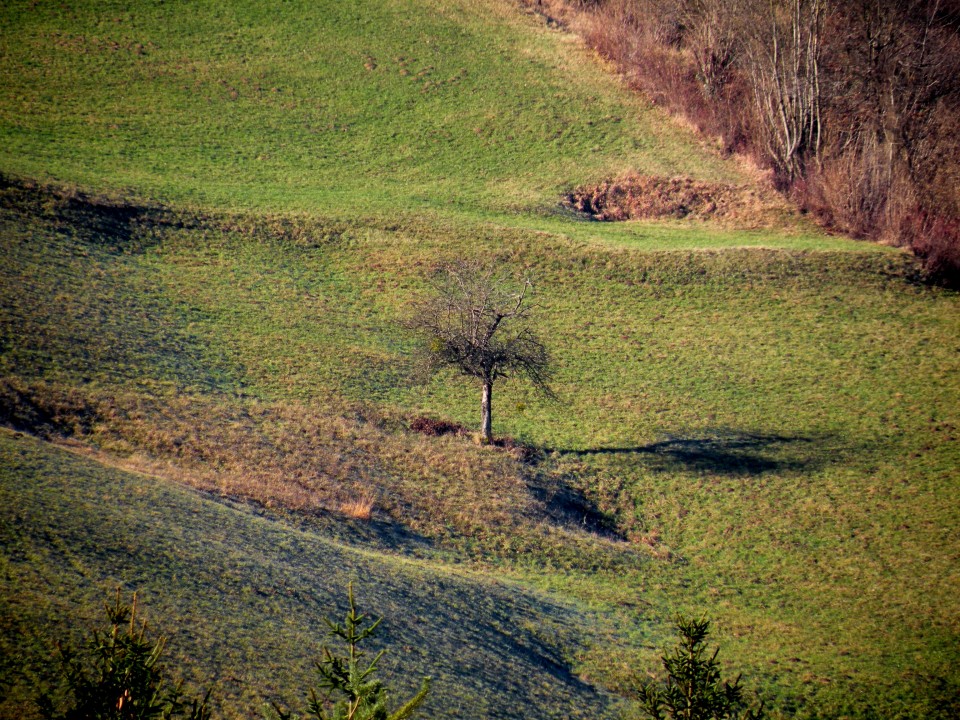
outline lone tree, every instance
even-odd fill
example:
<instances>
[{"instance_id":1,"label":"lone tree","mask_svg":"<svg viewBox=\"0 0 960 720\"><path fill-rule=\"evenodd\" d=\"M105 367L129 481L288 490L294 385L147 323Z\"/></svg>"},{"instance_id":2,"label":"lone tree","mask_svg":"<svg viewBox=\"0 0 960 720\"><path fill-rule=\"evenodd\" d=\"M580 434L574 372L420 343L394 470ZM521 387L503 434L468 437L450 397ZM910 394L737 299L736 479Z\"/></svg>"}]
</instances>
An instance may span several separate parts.
<instances>
[{"instance_id":1,"label":"lone tree","mask_svg":"<svg viewBox=\"0 0 960 720\"><path fill-rule=\"evenodd\" d=\"M531 326L531 317L536 307L530 300L532 284L528 278L518 280L496 268L465 262L460 262L443 268L436 279L432 296L416 304L408 325L420 335L427 369L432 373L450 367L464 375L478 379L482 387L481 414L481 436L484 443L492 443L492 394L494 383L500 378L520 375L548 397L553 395L550 384L552 365L548 350Z\"/></svg>"},{"instance_id":2,"label":"lone tree","mask_svg":"<svg viewBox=\"0 0 960 720\"><path fill-rule=\"evenodd\" d=\"M662 656L661 661L667 673L667 679L660 683L645 683L639 689L639 698L642 711L653 720L763 720L764 708L762 703L757 707L750 707L744 697L739 675L732 683L722 679L718 659L719 647L709 654L706 643L710 624L706 619L691 619L678 615L675 622L681 638L673 651Z\"/></svg>"}]
</instances>

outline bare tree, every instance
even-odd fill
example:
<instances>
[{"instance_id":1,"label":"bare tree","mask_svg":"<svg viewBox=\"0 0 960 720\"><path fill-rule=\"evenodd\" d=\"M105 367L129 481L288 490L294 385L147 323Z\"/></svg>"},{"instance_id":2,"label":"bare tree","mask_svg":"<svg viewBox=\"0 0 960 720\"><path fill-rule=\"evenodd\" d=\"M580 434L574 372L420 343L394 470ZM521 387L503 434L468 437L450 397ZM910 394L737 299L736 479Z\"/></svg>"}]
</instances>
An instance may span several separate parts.
<instances>
[{"instance_id":1,"label":"bare tree","mask_svg":"<svg viewBox=\"0 0 960 720\"><path fill-rule=\"evenodd\" d=\"M846 91L833 100L832 117L836 118L838 154L851 159L858 172L851 173L852 196L863 195L867 225L887 225L897 234L896 214L917 204L931 206L948 215L957 213L959 195L948 191L957 187L950 177L950 148L955 144L957 111L960 107L960 61L960 34L941 14L942 0L848 0L841 15L844 33L839 33L834 51Z\"/></svg>"},{"instance_id":2,"label":"bare tree","mask_svg":"<svg viewBox=\"0 0 960 720\"><path fill-rule=\"evenodd\" d=\"M745 5L756 7L755 19L748 33L745 60L754 91L755 106L761 125L767 152L779 171L791 180L802 175L805 160L809 158L819 161L822 143L821 99L822 95L820 62L822 49L821 34L827 0L773 0L750 2Z\"/></svg>"},{"instance_id":3,"label":"bare tree","mask_svg":"<svg viewBox=\"0 0 960 720\"><path fill-rule=\"evenodd\" d=\"M731 79L734 61L738 52L737 36L740 31L737 25L738 13L733 12L730 3L713 0L679 0L677 4L679 20L684 28L684 45L689 49L696 66L696 77L703 96L709 100L716 100Z\"/></svg>"},{"instance_id":4,"label":"bare tree","mask_svg":"<svg viewBox=\"0 0 960 720\"><path fill-rule=\"evenodd\" d=\"M492 393L494 384L498 379L516 375L526 379L547 396L552 396L550 385L552 362L547 348L531 326L531 317L536 307L530 300L532 285L529 279L517 280L494 268L461 262L444 268L436 280L432 296L414 305L408 326L419 334L427 368L432 372L450 368L479 381L482 387L481 414L481 435L484 442L492 442Z\"/></svg>"}]
</instances>

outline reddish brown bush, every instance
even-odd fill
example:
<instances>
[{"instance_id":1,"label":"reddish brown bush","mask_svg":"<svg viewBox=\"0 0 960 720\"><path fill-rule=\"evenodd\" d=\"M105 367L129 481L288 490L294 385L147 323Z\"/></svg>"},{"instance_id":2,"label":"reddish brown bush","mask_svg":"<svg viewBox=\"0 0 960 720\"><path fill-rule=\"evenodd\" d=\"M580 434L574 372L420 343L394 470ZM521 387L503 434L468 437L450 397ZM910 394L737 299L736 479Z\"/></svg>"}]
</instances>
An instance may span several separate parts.
<instances>
[{"instance_id":1,"label":"reddish brown bush","mask_svg":"<svg viewBox=\"0 0 960 720\"><path fill-rule=\"evenodd\" d=\"M594 4L588 13L583 13L577 25L589 45L619 69L630 86L656 103L683 117L705 135L720 138L726 151L752 152L749 142L751 136L749 115L742 111L749 106L748 89L733 68L733 49L723 37L708 33L694 33L682 16L680 4L669 0L611 0Z\"/></svg>"},{"instance_id":2,"label":"reddish brown bush","mask_svg":"<svg viewBox=\"0 0 960 720\"><path fill-rule=\"evenodd\" d=\"M924 274L928 281L956 289L960 289L960 218L931 217L919 211L913 215L907 229L907 240L913 250L923 262Z\"/></svg>"},{"instance_id":3,"label":"reddish brown bush","mask_svg":"<svg viewBox=\"0 0 960 720\"><path fill-rule=\"evenodd\" d=\"M695 181L688 178L669 178L639 175L630 175L615 180L603 182L597 185L578 188L566 196L566 202L574 209L602 221L613 221L656 218L709 218L723 220L735 220L739 223L756 227L768 226L776 222L782 215L785 204L772 193L761 193L750 187Z\"/></svg>"},{"instance_id":4,"label":"reddish brown bush","mask_svg":"<svg viewBox=\"0 0 960 720\"><path fill-rule=\"evenodd\" d=\"M438 437L446 435L464 436L472 434L470 430L464 426L454 422L436 419L418 415L409 425L411 431L434 437ZM494 438L491 443L492 446L506 450L517 460L521 462L531 462L541 455L538 449L513 438L507 436Z\"/></svg>"},{"instance_id":5,"label":"reddish brown bush","mask_svg":"<svg viewBox=\"0 0 960 720\"><path fill-rule=\"evenodd\" d=\"M436 437L453 434L458 436L469 434L468 429L462 425L453 422L431 418L424 416L417 416L410 424L410 430L422 434L429 436Z\"/></svg>"}]
</instances>

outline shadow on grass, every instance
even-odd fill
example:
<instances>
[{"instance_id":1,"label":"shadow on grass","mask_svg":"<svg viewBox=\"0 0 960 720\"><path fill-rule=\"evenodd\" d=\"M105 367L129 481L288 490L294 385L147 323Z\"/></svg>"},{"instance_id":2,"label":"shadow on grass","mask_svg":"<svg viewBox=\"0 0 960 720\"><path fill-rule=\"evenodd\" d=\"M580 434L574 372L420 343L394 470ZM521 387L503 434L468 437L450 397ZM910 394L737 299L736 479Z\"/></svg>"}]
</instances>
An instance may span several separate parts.
<instances>
[{"instance_id":1,"label":"shadow on grass","mask_svg":"<svg viewBox=\"0 0 960 720\"><path fill-rule=\"evenodd\" d=\"M67 228L82 241L103 247L112 252L143 251L157 240L143 231L144 226L170 224L169 214L158 204L135 202L128 198L116 197L86 193L75 188L48 186L7 176L0 174L0 206L12 212L45 219L61 228Z\"/></svg>"},{"instance_id":2,"label":"shadow on grass","mask_svg":"<svg viewBox=\"0 0 960 720\"><path fill-rule=\"evenodd\" d=\"M439 548L436 540L415 531L399 522L388 520L369 519L365 520L351 518L323 509L307 512L295 510L267 509L255 502L232 498L230 504L252 507L257 514L282 522L289 526L305 531L313 532L351 547L362 547L396 555L405 555L409 557L429 557ZM222 502L221 498L212 499Z\"/></svg>"},{"instance_id":3,"label":"shadow on grass","mask_svg":"<svg viewBox=\"0 0 960 720\"><path fill-rule=\"evenodd\" d=\"M650 444L628 447L604 447L576 450L559 450L559 452L577 456L612 455L645 457L654 470L664 471L677 469L733 476L753 476L773 472L792 472L812 470L822 466L831 454L829 438L748 432L724 429L704 432L698 436L672 437Z\"/></svg>"},{"instance_id":4,"label":"shadow on grass","mask_svg":"<svg viewBox=\"0 0 960 720\"><path fill-rule=\"evenodd\" d=\"M65 628L78 627L85 617L78 608L99 604L99 588L120 585L141 591L153 618L162 618L172 627L170 665L191 687L217 681L215 714L224 717L256 717L266 701L303 703L299 689L316 683L312 664L328 641L323 619L345 613L343 587L354 581L363 609L386 617L377 643L388 652L383 663L384 676L401 696L415 690L423 674L435 677L437 692L429 696L425 714L432 718L528 718L533 707L537 717L594 720L617 717L613 697L576 675L568 659L587 649L586 641L595 632L593 616L564 601L492 574L452 572L446 564L412 562L344 544L294 526L252 504L238 503L138 474L105 467L29 437L0 432L0 559L13 575L0 585L0 686L0 717L19 717L49 665L50 650L43 641L52 617Z\"/></svg>"},{"instance_id":5,"label":"shadow on grass","mask_svg":"<svg viewBox=\"0 0 960 720\"><path fill-rule=\"evenodd\" d=\"M722 429L703 431L695 436L668 437L657 442L645 445L580 449L543 448L527 461L533 467L552 453L584 458L590 456L614 456L629 460L636 457L649 470L656 472L682 471L707 473L730 477L753 477L776 472L795 472L815 470L840 455L841 451L829 436L793 436ZM569 526L574 525L594 534L614 539L623 539L615 519L606 514L580 489L572 477L554 478L539 472L532 472L527 480L529 491L543 505L545 513L553 522Z\"/></svg>"},{"instance_id":6,"label":"shadow on grass","mask_svg":"<svg viewBox=\"0 0 960 720\"><path fill-rule=\"evenodd\" d=\"M575 487L570 478L548 478L539 472L526 479L528 488L533 497L543 505L544 513L552 522L566 526L574 526L600 536L620 540L624 539L617 529L615 519L605 514L579 488Z\"/></svg>"}]
</instances>

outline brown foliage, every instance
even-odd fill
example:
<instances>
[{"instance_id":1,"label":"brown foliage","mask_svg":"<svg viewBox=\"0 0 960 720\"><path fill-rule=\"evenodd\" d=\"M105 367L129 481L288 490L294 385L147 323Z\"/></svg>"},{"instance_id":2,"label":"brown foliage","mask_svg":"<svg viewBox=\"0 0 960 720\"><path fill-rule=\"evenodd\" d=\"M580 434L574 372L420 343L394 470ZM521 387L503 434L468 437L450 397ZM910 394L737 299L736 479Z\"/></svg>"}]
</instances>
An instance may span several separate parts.
<instances>
[{"instance_id":1,"label":"brown foliage","mask_svg":"<svg viewBox=\"0 0 960 720\"><path fill-rule=\"evenodd\" d=\"M725 31L712 32L692 24L688 7L671 0L609 0L594 4L589 13L583 13L571 25L577 28L591 47L618 68L630 86L653 101L684 117L706 135L720 138L726 151L750 151L747 142L752 133L748 126L750 119L739 110L748 102L748 88L733 68L732 46Z\"/></svg>"},{"instance_id":2,"label":"brown foliage","mask_svg":"<svg viewBox=\"0 0 960 720\"><path fill-rule=\"evenodd\" d=\"M349 517L435 537L453 534L467 536L516 531L521 523L548 517L547 507L530 493L527 461L534 452L514 441L498 439L496 445L508 451L492 451L458 437L463 429L455 423L422 418L415 432L406 432L406 422L367 408L330 401L320 410L289 402L267 402L231 397L173 395L155 398L0 377L0 424L41 436L118 467L176 481L227 498L295 511L317 519Z\"/></svg>"},{"instance_id":3,"label":"brown foliage","mask_svg":"<svg viewBox=\"0 0 960 720\"><path fill-rule=\"evenodd\" d=\"M928 215L918 210L910 218L904 229L911 247L923 261L925 277L930 281L956 289L960 289L960 220Z\"/></svg>"},{"instance_id":4,"label":"brown foliage","mask_svg":"<svg viewBox=\"0 0 960 720\"><path fill-rule=\"evenodd\" d=\"M665 178L653 176L631 175L612 181L606 181L594 186L578 188L566 196L566 202L579 212L585 213L598 220L605 221L657 218L693 218L736 219L739 223L760 226L773 222L781 207L751 188L692 180L688 178Z\"/></svg>"},{"instance_id":5,"label":"brown foliage","mask_svg":"<svg viewBox=\"0 0 960 720\"><path fill-rule=\"evenodd\" d=\"M960 55L960 5L954 0L855 0L825 5L815 0L599 0L595 2L539 0L534 5L582 35L588 44L617 67L632 87L685 118L707 135L721 137L727 150L741 152L775 171L778 187L826 225L854 235L911 247L924 262L930 281L957 284L955 257L960 253L954 228L960 218ZM607 187L597 198L573 201L595 207L620 190ZM625 209L607 211L629 215Z\"/></svg>"},{"instance_id":6,"label":"brown foliage","mask_svg":"<svg viewBox=\"0 0 960 720\"><path fill-rule=\"evenodd\" d=\"M437 437L445 435L455 435L459 436L469 434L469 431L463 425L449 421L440 420L423 416L418 416L411 421L410 426L411 431L433 437Z\"/></svg>"}]
</instances>

